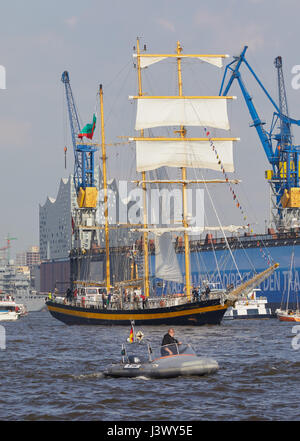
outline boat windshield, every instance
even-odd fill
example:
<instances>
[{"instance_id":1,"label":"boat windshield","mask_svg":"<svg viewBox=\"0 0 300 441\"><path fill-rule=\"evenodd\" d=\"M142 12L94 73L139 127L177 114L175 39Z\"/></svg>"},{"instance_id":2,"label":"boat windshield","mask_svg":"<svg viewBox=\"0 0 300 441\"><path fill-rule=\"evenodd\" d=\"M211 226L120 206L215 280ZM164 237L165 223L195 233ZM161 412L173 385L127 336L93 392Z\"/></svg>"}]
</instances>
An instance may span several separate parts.
<instances>
[{"instance_id":1,"label":"boat windshield","mask_svg":"<svg viewBox=\"0 0 300 441\"><path fill-rule=\"evenodd\" d=\"M165 345L153 350L153 354L152 359L157 359L162 357L178 355L187 355L196 356L196 354L194 350L190 344L182 343L183 344L178 344L174 343L174 344Z\"/></svg>"},{"instance_id":2,"label":"boat windshield","mask_svg":"<svg viewBox=\"0 0 300 441\"><path fill-rule=\"evenodd\" d=\"M152 347L151 344L129 344L123 345L125 351L123 355L124 355L124 360L127 364L128 361L134 363L145 362L151 360L153 361L160 358L177 355L197 356L194 350L190 344L183 343L181 344L173 344L156 347Z\"/></svg>"}]
</instances>

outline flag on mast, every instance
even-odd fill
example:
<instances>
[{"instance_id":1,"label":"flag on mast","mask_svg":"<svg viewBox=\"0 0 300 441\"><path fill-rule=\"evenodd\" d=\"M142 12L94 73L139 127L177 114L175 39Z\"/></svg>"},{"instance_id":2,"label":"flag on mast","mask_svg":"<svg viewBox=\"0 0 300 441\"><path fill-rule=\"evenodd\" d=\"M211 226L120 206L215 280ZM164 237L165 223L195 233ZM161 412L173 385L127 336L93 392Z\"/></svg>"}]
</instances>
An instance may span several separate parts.
<instances>
[{"instance_id":1,"label":"flag on mast","mask_svg":"<svg viewBox=\"0 0 300 441\"><path fill-rule=\"evenodd\" d=\"M134 341L134 323L135 322L131 321L131 326L129 338L126 340L130 343L133 343Z\"/></svg>"},{"instance_id":2,"label":"flag on mast","mask_svg":"<svg viewBox=\"0 0 300 441\"><path fill-rule=\"evenodd\" d=\"M92 139L96 125L96 119L97 119L95 114L93 114L93 120L91 124L90 123L85 125L83 129L79 132L78 137L78 138L82 139L84 136L90 139Z\"/></svg>"},{"instance_id":3,"label":"flag on mast","mask_svg":"<svg viewBox=\"0 0 300 441\"><path fill-rule=\"evenodd\" d=\"M132 343L134 340L134 336L133 327L131 327L129 338L129 342Z\"/></svg>"}]
</instances>

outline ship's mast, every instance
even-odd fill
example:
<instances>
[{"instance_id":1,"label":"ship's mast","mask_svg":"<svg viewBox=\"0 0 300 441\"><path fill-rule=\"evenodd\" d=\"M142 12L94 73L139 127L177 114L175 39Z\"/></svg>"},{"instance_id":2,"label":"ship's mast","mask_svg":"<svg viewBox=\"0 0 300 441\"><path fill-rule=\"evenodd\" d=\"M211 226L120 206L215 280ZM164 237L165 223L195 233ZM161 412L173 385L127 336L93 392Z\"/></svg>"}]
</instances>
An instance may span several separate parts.
<instances>
[{"instance_id":1,"label":"ship's mast","mask_svg":"<svg viewBox=\"0 0 300 441\"><path fill-rule=\"evenodd\" d=\"M189 300L191 293L190 274L190 262L189 239L188 233L185 229L184 233L185 255L185 263L186 285L186 293ZM187 177L186 167L182 167L182 179L183 183L182 190L183 219L182 218L183 227L186 228L188 227L187 218L187 185L186 181ZM182 89L182 80L181 63L181 59L179 56L177 59L178 81L178 88L179 96L183 96ZM180 126L179 132L182 139L184 139L186 134L186 130L184 126ZM177 54L179 55L181 54L182 48L179 41L177 43Z\"/></svg>"},{"instance_id":2,"label":"ship's mast","mask_svg":"<svg viewBox=\"0 0 300 441\"><path fill-rule=\"evenodd\" d=\"M149 259L148 254L149 256L148 249L148 233L145 231L143 234L143 240L144 262L144 287L145 297L149 297L150 292L149 285ZM146 172L143 170L142 175L143 203L143 221L145 230L148 226L147 205L147 192L145 180L146 180ZM137 60L138 82L138 96L142 96L142 85L141 74L140 55L140 51L139 38L137 38ZM140 132L140 136L144 138L144 131L143 128Z\"/></svg>"},{"instance_id":3,"label":"ship's mast","mask_svg":"<svg viewBox=\"0 0 300 441\"><path fill-rule=\"evenodd\" d=\"M108 207L107 184L107 176L106 159L107 161L106 152L105 140L104 119L103 92L102 83L99 88L100 102L101 124L101 137L102 157L103 179L104 201L104 206L105 228L105 238L106 260L106 280L107 294L110 290L110 267L109 244L109 235L108 212Z\"/></svg>"},{"instance_id":4,"label":"ship's mast","mask_svg":"<svg viewBox=\"0 0 300 441\"><path fill-rule=\"evenodd\" d=\"M187 58L195 58L222 67L222 59L228 55L216 54L181 54L182 50L179 40L174 54L148 54L140 52L139 40L137 40L137 52L135 56L137 60L138 80L138 96L128 97L139 101L137 115L136 126L141 136L128 139L137 143L137 151L139 155L137 159L137 170L142 173L142 181L134 181L143 187L144 193L144 226L143 230L144 238L145 280L145 291L149 283L148 242L148 233L153 230L147 223L146 190L146 184L163 183L167 184L178 183L182 184L182 228L184 232L185 254L186 294L189 300L191 296L191 284L188 213L187 188L188 183L210 183L214 181L194 180L188 180L186 167L190 167L194 162L196 167L216 168L215 158L211 159L211 142L218 143L222 142L221 149L228 143L228 152L224 151L228 161L228 167L234 168L230 156L231 142L239 138L198 138L187 138L185 125L197 125L210 126L208 119L200 117L202 102L207 102L211 108L210 117L216 111L217 116L210 121L212 127L228 130L226 107L218 99L234 99L234 97L204 96L183 96L181 60ZM141 69L166 58L172 58L177 60L178 89L178 96L150 96L142 94ZM163 166L180 167L182 176L180 180L145 180L146 172ZM144 128L178 125L180 128L175 132L180 135L176 137L144 137ZM178 159L182 154L182 144L189 142L192 150L202 144L209 158L208 163L195 153L191 154L184 152L185 158L184 162ZM177 101L179 112L172 113L172 107L169 102L170 114L165 114L161 120L157 116L160 111L160 102L168 101ZM174 154L172 158L161 155L165 143L173 143ZM194 116L188 115L184 116L186 110L181 106L187 106L190 112L197 115L197 124L195 124ZM191 110L193 105L199 106L199 111ZM149 143L153 143L153 151L150 147ZM152 104L150 110L147 100ZM228 179L217 182L226 183Z\"/></svg>"}]
</instances>

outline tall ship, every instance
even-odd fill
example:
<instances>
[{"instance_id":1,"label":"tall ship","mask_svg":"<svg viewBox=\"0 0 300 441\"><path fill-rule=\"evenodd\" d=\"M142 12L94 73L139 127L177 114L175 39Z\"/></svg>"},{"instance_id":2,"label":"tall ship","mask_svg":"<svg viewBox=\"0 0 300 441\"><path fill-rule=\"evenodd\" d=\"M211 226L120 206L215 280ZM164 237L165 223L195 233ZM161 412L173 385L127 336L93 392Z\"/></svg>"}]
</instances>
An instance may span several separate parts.
<instances>
[{"instance_id":1,"label":"tall ship","mask_svg":"<svg viewBox=\"0 0 300 441\"><path fill-rule=\"evenodd\" d=\"M104 125L103 94L102 85L99 90L101 122L101 144L92 142L96 121L95 114L91 123L81 129L78 120L68 73L63 73L62 80L65 85L75 156L74 183L77 199L73 225L75 247L73 251L70 275L71 283L62 296L57 291L49 296L46 307L54 317L68 324L123 325L133 320L137 325L190 325L219 324L228 306L233 305L240 295L245 295L273 274L279 265L271 260L265 269L248 277L242 277L238 267L238 262L232 252L226 233L231 232L245 231L250 225L222 225L209 190L210 184L235 185L240 181L230 178L228 174L234 171L233 154L233 144L238 138L211 135L210 130L230 130L227 112L227 101L234 98L229 96L184 96L181 64L188 59L196 59L219 67L226 55L196 54L184 54L178 41L175 54L149 54L141 53L138 39L136 53L138 80L138 95L129 98L137 102L137 108L135 129L140 135L128 139L135 143L135 167L140 177L131 182L141 188L142 202L138 209L142 214L142 222L133 223L130 217L126 223L119 222L114 229L109 222L108 203L107 158ZM210 289L208 280L201 280L197 287L192 279L191 248L190 235L202 234L206 231L218 231L222 233L227 253L239 275L238 283L231 283L220 289ZM176 59L177 75L177 95L167 96L149 96L142 92L142 68L167 58ZM180 220L175 219L179 212L174 211L166 225L160 218L162 214L152 206L150 218L147 194L153 189L180 190ZM193 220L189 211L188 188L203 185L208 194L218 225L210 226L204 218L205 209L197 197L196 201L200 208ZM97 222L98 189L95 183L95 154L99 146L101 150L104 224ZM122 243L113 251L110 245L110 230L115 229L121 230L125 228L141 237L140 243L132 243L127 247ZM92 277L90 265L96 250L102 255L104 270L102 276ZM176 126L175 136L153 136L151 129ZM202 169L219 170L221 166L224 178L207 179L203 176ZM187 136L187 129L189 127L204 130L204 136ZM181 252L175 252L174 233L182 237ZM104 232L105 246L102 250L99 246L99 229ZM217 259L211 267L218 272L220 266ZM178 178L173 178L169 169L177 171ZM154 259L154 271L151 271L151 259ZM201 265L197 265L199 275ZM153 247L151 254L150 239Z\"/></svg>"},{"instance_id":2,"label":"tall ship","mask_svg":"<svg viewBox=\"0 0 300 441\"><path fill-rule=\"evenodd\" d=\"M212 283L218 283L224 288L228 285L237 283L240 279L239 272L244 278L252 276L266 269L272 259L280 264L278 269L259 286L274 312L280 305L283 292L290 286L291 296L300 290L300 279L299 176L299 146L295 145L292 130L293 125L299 125L299 120L289 117L288 106L283 74L282 57L276 57L275 63L278 91L278 99L272 98L246 58L246 46L239 56L233 58L225 68L225 74L219 94L226 95L233 83L237 83L250 115L253 129L257 132L259 143L262 147L271 168L265 172L266 179L270 186L270 221L264 232L254 233L250 227L247 232L228 233L227 240L239 264L239 271L227 259L227 246L224 238L212 231L190 238L191 282L198 287L203 281L208 280ZM88 260L85 250L77 250L73 225L76 216L77 196L72 176L68 179L62 179L56 199L49 196L45 204L40 206L40 247L42 251L41 276L41 291L46 294L56 288L61 294L71 285L72 275L77 264L77 256L80 255L80 263L81 279L89 273L92 279L103 279L105 272L105 238L103 229L97 231L100 245L90 248ZM110 231L111 271L116 274L120 268L119 261L120 251L124 257L129 253L134 241L136 250L142 250L143 240L140 235L124 228ZM258 85L262 93L275 109L271 116L269 131L255 106L255 101L251 95L244 77L243 69L247 69ZM149 244L149 262L151 282L158 294L167 293L169 285L154 277L155 259L155 246L151 238ZM181 271L184 271L184 252L183 239L179 234L175 240L175 250ZM108 184L108 189L118 196L108 205L122 206L124 198L120 195L116 179L112 179ZM103 179L101 167L97 166L95 179L99 193L103 190ZM290 261L293 249L295 250L295 268L291 282L289 282ZM89 243L90 230L81 231L82 237ZM152 57L142 57L141 70L148 66L146 60ZM103 205L98 200L97 213L103 211ZM76 120L76 107L68 109ZM130 266L122 265L128 273L126 278L130 278ZM258 173L264 173L260 168L258 164ZM232 192L232 199L236 198L236 194ZM218 261L218 271L214 270ZM201 268L197 265L201 260Z\"/></svg>"}]
</instances>

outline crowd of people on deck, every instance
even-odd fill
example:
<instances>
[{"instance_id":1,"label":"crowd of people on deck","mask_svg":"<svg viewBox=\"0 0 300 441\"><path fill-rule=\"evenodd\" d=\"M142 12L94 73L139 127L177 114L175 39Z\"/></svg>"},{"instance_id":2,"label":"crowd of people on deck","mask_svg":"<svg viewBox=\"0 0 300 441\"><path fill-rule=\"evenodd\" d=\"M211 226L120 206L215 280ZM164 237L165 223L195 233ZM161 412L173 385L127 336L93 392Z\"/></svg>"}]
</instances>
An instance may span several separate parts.
<instances>
[{"instance_id":1,"label":"crowd of people on deck","mask_svg":"<svg viewBox=\"0 0 300 441\"><path fill-rule=\"evenodd\" d=\"M141 289L136 289L132 288L128 289L123 289L119 288L112 291L107 292L106 288L97 288L97 297L103 309L107 309L115 307L117 309L123 309L124 304L131 304L133 309L143 309L147 307L148 301ZM65 294L65 300L69 303L75 302L78 300L86 299L86 293L84 288L79 289L75 288L74 292L69 288L68 288ZM48 300L53 300L59 295L56 288L53 294L50 290L48 296Z\"/></svg>"},{"instance_id":2,"label":"crowd of people on deck","mask_svg":"<svg viewBox=\"0 0 300 441\"><path fill-rule=\"evenodd\" d=\"M200 286L196 287L194 286L192 290L192 295L194 303L195 302L207 300L209 299L211 290L210 289L210 288L207 284L204 291L201 291Z\"/></svg>"},{"instance_id":3,"label":"crowd of people on deck","mask_svg":"<svg viewBox=\"0 0 300 441\"><path fill-rule=\"evenodd\" d=\"M107 292L106 288L99 287L101 288L97 288L97 303L101 305L103 309L136 309L134 310L149 308L149 303L148 299L144 294L141 288L118 288ZM78 300L87 300L85 288L76 288L73 292L69 287L65 294L65 300L68 304ZM200 287L193 286L192 293L192 301L195 302L207 300L210 298L210 294L211 290L207 284L205 290L201 290ZM181 295L179 294L169 294L169 295L156 298L158 300L161 306L165 306L167 301ZM50 291L47 299L51 300L55 299L58 294L57 287L52 295Z\"/></svg>"}]
</instances>

